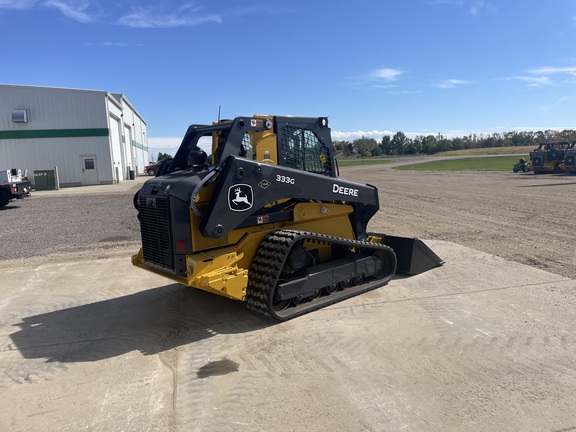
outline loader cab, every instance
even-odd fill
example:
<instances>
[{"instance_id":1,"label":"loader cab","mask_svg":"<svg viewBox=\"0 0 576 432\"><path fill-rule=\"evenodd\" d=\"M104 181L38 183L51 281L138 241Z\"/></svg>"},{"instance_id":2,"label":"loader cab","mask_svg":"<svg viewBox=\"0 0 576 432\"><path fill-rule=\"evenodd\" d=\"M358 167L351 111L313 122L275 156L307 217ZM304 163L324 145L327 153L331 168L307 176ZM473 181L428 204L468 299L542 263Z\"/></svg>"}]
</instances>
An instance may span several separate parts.
<instances>
[{"instance_id":1,"label":"loader cab","mask_svg":"<svg viewBox=\"0 0 576 432\"><path fill-rule=\"evenodd\" d=\"M252 117L238 117L233 120L222 120L211 125L194 125L190 126L175 156L169 172L188 169L190 165L188 161L189 154L196 154L201 138L211 140L212 154L209 165L215 167L223 164L228 156L245 157L258 162L283 166L326 176L337 177L330 132L327 117L302 117L254 116Z\"/></svg>"}]
</instances>

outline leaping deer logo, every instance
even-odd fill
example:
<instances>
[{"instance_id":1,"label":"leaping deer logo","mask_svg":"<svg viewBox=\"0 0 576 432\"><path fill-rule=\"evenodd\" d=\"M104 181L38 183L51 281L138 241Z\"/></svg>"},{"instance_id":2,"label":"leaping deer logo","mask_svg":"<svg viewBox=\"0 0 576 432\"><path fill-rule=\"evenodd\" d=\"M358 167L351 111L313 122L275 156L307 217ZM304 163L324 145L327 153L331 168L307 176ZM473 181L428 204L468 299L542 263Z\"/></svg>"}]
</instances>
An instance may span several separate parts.
<instances>
[{"instance_id":1,"label":"leaping deer logo","mask_svg":"<svg viewBox=\"0 0 576 432\"><path fill-rule=\"evenodd\" d=\"M233 211L242 212L251 209L253 204L253 191L251 186L247 184L237 184L233 185L229 188L228 199L229 209Z\"/></svg>"},{"instance_id":2,"label":"leaping deer logo","mask_svg":"<svg viewBox=\"0 0 576 432\"><path fill-rule=\"evenodd\" d=\"M248 196L246 195L240 196L241 192L241 188L239 187L237 187L234 191L236 196L233 200L232 198L232 202L237 205L240 203L244 203L250 206L251 204L248 199Z\"/></svg>"}]
</instances>

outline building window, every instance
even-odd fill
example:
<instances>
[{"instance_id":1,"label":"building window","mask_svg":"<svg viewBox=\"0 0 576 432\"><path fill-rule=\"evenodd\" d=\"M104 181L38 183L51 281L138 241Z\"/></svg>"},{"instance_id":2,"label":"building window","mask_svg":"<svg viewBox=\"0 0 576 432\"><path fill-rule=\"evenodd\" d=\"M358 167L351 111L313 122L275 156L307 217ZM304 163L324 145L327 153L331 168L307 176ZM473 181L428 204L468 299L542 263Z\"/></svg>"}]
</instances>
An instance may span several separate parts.
<instances>
[{"instance_id":1,"label":"building window","mask_svg":"<svg viewBox=\"0 0 576 432\"><path fill-rule=\"evenodd\" d=\"M27 110L13 110L12 113L12 122L17 123L27 123L28 119Z\"/></svg>"}]
</instances>

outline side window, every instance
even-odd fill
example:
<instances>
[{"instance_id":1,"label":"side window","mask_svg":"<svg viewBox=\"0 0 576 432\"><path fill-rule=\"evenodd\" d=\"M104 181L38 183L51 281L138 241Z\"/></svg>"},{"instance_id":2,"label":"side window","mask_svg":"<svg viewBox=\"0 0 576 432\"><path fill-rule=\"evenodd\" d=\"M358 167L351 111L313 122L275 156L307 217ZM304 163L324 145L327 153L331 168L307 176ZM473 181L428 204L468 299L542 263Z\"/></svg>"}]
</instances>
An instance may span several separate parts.
<instances>
[{"instance_id":1,"label":"side window","mask_svg":"<svg viewBox=\"0 0 576 432\"><path fill-rule=\"evenodd\" d=\"M324 175L330 175L331 170L329 165L329 151L312 131L291 126L285 126L281 128L279 140L280 140L280 154L282 165L297 169Z\"/></svg>"},{"instance_id":2,"label":"side window","mask_svg":"<svg viewBox=\"0 0 576 432\"><path fill-rule=\"evenodd\" d=\"M249 134L245 133L242 141L241 148L241 154L239 155L250 159L254 159L255 156L253 151L253 147L251 143L251 139Z\"/></svg>"}]
</instances>

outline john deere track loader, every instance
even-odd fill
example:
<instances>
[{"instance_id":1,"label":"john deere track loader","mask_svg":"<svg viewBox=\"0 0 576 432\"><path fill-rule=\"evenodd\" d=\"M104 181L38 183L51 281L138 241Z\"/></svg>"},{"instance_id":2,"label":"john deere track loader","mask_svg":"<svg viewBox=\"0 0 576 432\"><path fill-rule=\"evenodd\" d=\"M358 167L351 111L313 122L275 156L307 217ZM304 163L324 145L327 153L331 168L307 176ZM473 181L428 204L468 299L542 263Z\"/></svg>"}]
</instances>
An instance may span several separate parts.
<instances>
[{"instance_id":1,"label":"john deere track loader","mask_svg":"<svg viewBox=\"0 0 576 432\"><path fill-rule=\"evenodd\" d=\"M536 174L547 172L562 172L565 151L571 145L567 142L563 141L557 141L553 142L540 144L539 147L530 153L532 171Z\"/></svg>"},{"instance_id":2,"label":"john deere track loader","mask_svg":"<svg viewBox=\"0 0 576 432\"><path fill-rule=\"evenodd\" d=\"M367 224L379 209L378 192L375 187L339 179L327 118L257 116L220 121L211 125L193 125L189 127L172 162L164 164L156 177L147 181L134 198L141 229L142 249L131 259L134 265L160 274L185 285L245 302L251 311L276 321L284 321L386 284L398 270L410 274L417 274L442 264L442 260L419 240L367 232ZM207 139L213 144L211 161L198 145Z\"/></svg>"},{"instance_id":3,"label":"john deere track loader","mask_svg":"<svg viewBox=\"0 0 576 432\"><path fill-rule=\"evenodd\" d=\"M563 169L571 175L576 175L576 141L571 144L569 148L566 149L564 156L564 162Z\"/></svg>"}]
</instances>

